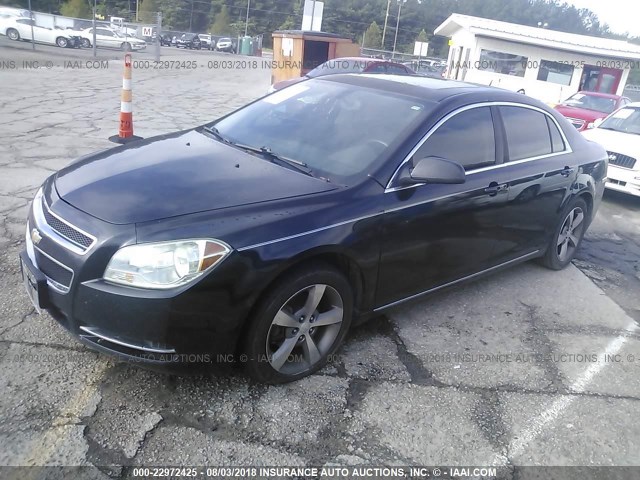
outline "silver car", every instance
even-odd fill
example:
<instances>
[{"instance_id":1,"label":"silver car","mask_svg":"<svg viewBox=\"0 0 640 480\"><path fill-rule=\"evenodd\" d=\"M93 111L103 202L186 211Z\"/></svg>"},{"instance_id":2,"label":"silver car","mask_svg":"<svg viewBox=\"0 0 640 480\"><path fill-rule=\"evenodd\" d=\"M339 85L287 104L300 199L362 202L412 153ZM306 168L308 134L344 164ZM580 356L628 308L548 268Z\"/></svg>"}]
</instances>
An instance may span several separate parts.
<instances>
[{"instance_id":1,"label":"silver car","mask_svg":"<svg viewBox=\"0 0 640 480\"><path fill-rule=\"evenodd\" d=\"M121 34L114 30L104 27L96 27L96 46L103 48L113 48L120 49L124 51L138 50L142 50L146 48L146 42L133 36L126 36ZM87 48L92 46L93 38L93 28L87 28L81 32L82 42L82 46Z\"/></svg>"}]
</instances>

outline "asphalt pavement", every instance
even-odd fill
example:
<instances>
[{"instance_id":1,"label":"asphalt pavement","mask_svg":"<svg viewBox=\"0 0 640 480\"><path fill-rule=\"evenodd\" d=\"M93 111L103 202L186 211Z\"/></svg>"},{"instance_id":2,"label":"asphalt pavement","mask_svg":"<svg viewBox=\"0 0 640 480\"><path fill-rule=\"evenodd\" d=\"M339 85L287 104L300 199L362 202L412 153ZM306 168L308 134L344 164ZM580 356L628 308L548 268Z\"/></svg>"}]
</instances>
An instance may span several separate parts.
<instances>
[{"instance_id":1,"label":"asphalt pavement","mask_svg":"<svg viewBox=\"0 0 640 480\"><path fill-rule=\"evenodd\" d=\"M114 145L106 139L117 132L123 54L108 53L102 68L86 68L86 51L54 52L55 47L43 47L35 53L0 39L0 130L0 333L0 465L95 465L94 478L134 478L136 465L292 465L339 466L370 465L501 465L504 478L538 478L540 472L522 466L640 466L640 337L638 326L640 307L640 200L609 192L573 266L556 273L530 263L396 308L351 332L336 361L317 374L296 383L280 386L254 385L241 375L172 376L147 371L96 353L79 344L46 314L35 315L21 284L18 254L23 247L24 221L30 199L44 179L79 156ZM271 73L260 60L206 52L178 52L165 46L164 60L197 62L194 69L140 63L133 73L134 133L146 137L192 127L212 119L266 93ZM548 471L543 478L566 478L570 471ZM216 58L234 60L229 65L207 63ZM80 66L65 66L66 59L82 61ZM37 58L43 62L36 69L27 66ZM145 61L147 53L133 57ZM15 476L25 472L4 470Z\"/></svg>"}]
</instances>

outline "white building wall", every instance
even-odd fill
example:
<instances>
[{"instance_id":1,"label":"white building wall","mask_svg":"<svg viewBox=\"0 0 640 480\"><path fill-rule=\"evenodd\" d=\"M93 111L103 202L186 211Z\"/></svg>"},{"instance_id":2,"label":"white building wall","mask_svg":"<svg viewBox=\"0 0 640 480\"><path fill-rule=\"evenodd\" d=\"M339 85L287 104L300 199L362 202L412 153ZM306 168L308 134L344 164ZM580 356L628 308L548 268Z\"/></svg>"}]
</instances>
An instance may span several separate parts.
<instances>
[{"instance_id":1,"label":"white building wall","mask_svg":"<svg viewBox=\"0 0 640 480\"><path fill-rule=\"evenodd\" d=\"M464 66L469 68L460 68L457 72L449 68L448 76L455 79L499 87L514 91L524 89L526 94L547 103L558 103L578 91L583 71L583 64L596 66L601 62L615 59L598 57L573 52L569 52L484 37L478 37L466 30L462 29L452 36L453 44L450 48L450 55L448 65L452 65L452 50L458 52L470 49L469 62L465 62L465 52L461 58ZM524 56L528 58L524 77L520 77L485 71L478 69L482 49ZM556 83L537 80L541 60L565 63L575 66L570 85L561 85ZM626 67L616 94L622 95L630 70Z\"/></svg>"}]
</instances>

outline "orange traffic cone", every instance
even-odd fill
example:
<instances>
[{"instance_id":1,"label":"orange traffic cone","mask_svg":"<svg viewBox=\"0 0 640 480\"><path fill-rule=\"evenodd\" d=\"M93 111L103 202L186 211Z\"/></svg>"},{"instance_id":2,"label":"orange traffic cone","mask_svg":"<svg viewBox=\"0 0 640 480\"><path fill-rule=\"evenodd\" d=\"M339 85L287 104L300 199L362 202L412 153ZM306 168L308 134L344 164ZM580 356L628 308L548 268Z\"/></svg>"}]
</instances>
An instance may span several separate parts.
<instances>
[{"instance_id":1,"label":"orange traffic cone","mask_svg":"<svg viewBox=\"0 0 640 480\"><path fill-rule=\"evenodd\" d=\"M131 87L132 79L132 59L131 54L125 54L124 61L123 81L121 97L120 122L119 133L109 138L110 141L122 144L141 139L141 137L133 135L132 101L132 92Z\"/></svg>"}]
</instances>

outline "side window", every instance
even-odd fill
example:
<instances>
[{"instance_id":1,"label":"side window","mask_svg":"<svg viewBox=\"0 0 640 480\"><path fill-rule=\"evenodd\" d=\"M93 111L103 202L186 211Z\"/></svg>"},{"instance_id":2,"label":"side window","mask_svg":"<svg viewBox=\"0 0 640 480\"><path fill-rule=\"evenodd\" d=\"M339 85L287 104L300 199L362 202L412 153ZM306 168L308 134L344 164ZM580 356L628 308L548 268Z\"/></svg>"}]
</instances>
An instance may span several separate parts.
<instances>
[{"instance_id":1,"label":"side window","mask_svg":"<svg viewBox=\"0 0 640 480\"><path fill-rule=\"evenodd\" d=\"M563 139L561 134L556 125L550 117L546 116L548 126L551 137L552 147L552 151L555 153L565 151L566 147Z\"/></svg>"},{"instance_id":2,"label":"side window","mask_svg":"<svg viewBox=\"0 0 640 480\"><path fill-rule=\"evenodd\" d=\"M514 161L548 154L552 153L551 137L545 114L528 108L520 107L512 107L499 107L503 121L506 135L509 157L509 161Z\"/></svg>"},{"instance_id":3,"label":"side window","mask_svg":"<svg viewBox=\"0 0 640 480\"><path fill-rule=\"evenodd\" d=\"M403 67L396 65L387 65L387 73L392 74L407 75L407 70Z\"/></svg>"},{"instance_id":4,"label":"side window","mask_svg":"<svg viewBox=\"0 0 640 480\"><path fill-rule=\"evenodd\" d=\"M413 159L418 159L430 156L436 156L457 162L464 166L466 170L493 165L495 161L496 154L493 118L489 107L481 107L468 110L458 114L449 119L435 131L419 149Z\"/></svg>"}]
</instances>

